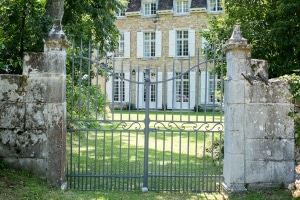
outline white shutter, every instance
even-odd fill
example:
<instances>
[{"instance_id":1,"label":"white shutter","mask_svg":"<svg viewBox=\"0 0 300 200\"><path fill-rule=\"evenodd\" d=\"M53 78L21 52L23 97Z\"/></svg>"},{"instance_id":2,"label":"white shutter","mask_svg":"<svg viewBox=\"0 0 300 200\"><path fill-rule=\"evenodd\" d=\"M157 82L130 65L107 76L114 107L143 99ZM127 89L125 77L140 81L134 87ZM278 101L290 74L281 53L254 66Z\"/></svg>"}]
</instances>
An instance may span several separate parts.
<instances>
[{"instance_id":1,"label":"white shutter","mask_svg":"<svg viewBox=\"0 0 300 200\"><path fill-rule=\"evenodd\" d=\"M155 41L156 39L155 44L155 57L161 57L162 53L162 32L160 31L156 31L155 34Z\"/></svg>"},{"instance_id":2,"label":"white shutter","mask_svg":"<svg viewBox=\"0 0 300 200\"><path fill-rule=\"evenodd\" d=\"M136 99L136 108L143 108L145 107L144 102L144 84L139 84L137 83L136 86L136 92L137 90ZM141 72L137 74L136 79L137 82L145 82L144 81L144 74L142 70Z\"/></svg>"},{"instance_id":3,"label":"white shutter","mask_svg":"<svg viewBox=\"0 0 300 200\"><path fill-rule=\"evenodd\" d=\"M168 109L172 109L173 107L173 102L175 101L174 97L175 93L173 86L173 81L175 80L168 80L167 83L167 107ZM167 75L167 79L171 79L173 76L173 72L168 72Z\"/></svg>"},{"instance_id":4,"label":"white shutter","mask_svg":"<svg viewBox=\"0 0 300 200\"><path fill-rule=\"evenodd\" d=\"M106 55L108 57L112 57L114 54L114 52L107 52Z\"/></svg>"},{"instance_id":5,"label":"white shutter","mask_svg":"<svg viewBox=\"0 0 300 200\"><path fill-rule=\"evenodd\" d=\"M130 58L130 32L124 32L124 57L126 58Z\"/></svg>"},{"instance_id":6,"label":"white shutter","mask_svg":"<svg viewBox=\"0 0 300 200\"><path fill-rule=\"evenodd\" d=\"M159 83L157 86L157 91L158 89L157 93L158 95L156 100L157 102L157 108L160 109L162 108L162 99L163 95L162 90L162 83ZM162 72L158 72L158 76L157 80L160 81L162 81Z\"/></svg>"},{"instance_id":7,"label":"white shutter","mask_svg":"<svg viewBox=\"0 0 300 200\"><path fill-rule=\"evenodd\" d=\"M195 55L195 30L191 29L188 31L188 35L189 39L188 37L189 56L194 57Z\"/></svg>"},{"instance_id":8,"label":"white shutter","mask_svg":"<svg viewBox=\"0 0 300 200\"><path fill-rule=\"evenodd\" d=\"M143 32L137 32L137 58L143 58L143 51L144 53L143 44Z\"/></svg>"},{"instance_id":9,"label":"white shutter","mask_svg":"<svg viewBox=\"0 0 300 200\"><path fill-rule=\"evenodd\" d=\"M113 78L115 77L111 76L110 75L108 82L107 80L106 86L107 100L110 102L114 101L113 100Z\"/></svg>"},{"instance_id":10,"label":"white shutter","mask_svg":"<svg viewBox=\"0 0 300 200\"><path fill-rule=\"evenodd\" d=\"M207 44L208 46L208 41L202 36L201 38L202 50L204 50L206 46ZM207 32L210 30L208 29L202 29L202 32Z\"/></svg>"},{"instance_id":11,"label":"white shutter","mask_svg":"<svg viewBox=\"0 0 300 200\"><path fill-rule=\"evenodd\" d=\"M130 87L129 89L130 85L128 79L129 81L130 79L130 73L129 72L125 72L124 74L124 78L128 80L126 80L124 80L125 92L125 102L129 102L129 93Z\"/></svg>"},{"instance_id":12,"label":"white shutter","mask_svg":"<svg viewBox=\"0 0 300 200\"><path fill-rule=\"evenodd\" d=\"M196 79L196 74L198 74L194 72L190 72L190 80L189 78L190 84L190 90L189 88L190 92L190 109L193 109L195 105L196 91L196 83L195 85Z\"/></svg>"},{"instance_id":13,"label":"white shutter","mask_svg":"<svg viewBox=\"0 0 300 200\"><path fill-rule=\"evenodd\" d=\"M176 31L174 30L170 30L169 33L169 57L175 57L176 55Z\"/></svg>"},{"instance_id":14,"label":"white shutter","mask_svg":"<svg viewBox=\"0 0 300 200\"><path fill-rule=\"evenodd\" d=\"M201 104L209 103L206 101L208 100L209 84L209 72L205 71L202 71L201 74Z\"/></svg>"}]
</instances>

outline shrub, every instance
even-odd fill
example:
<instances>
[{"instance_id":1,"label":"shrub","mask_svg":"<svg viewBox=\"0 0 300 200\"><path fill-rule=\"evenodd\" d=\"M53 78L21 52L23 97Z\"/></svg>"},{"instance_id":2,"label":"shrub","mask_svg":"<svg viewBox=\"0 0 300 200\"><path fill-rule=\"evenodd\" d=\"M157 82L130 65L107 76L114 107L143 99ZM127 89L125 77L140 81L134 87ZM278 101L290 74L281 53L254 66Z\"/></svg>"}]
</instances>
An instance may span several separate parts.
<instances>
[{"instance_id":1,"label":"shrub","mask_svg":"<svg viewBox=\"0 0 300 200\"><path fill-rule=\"evenodd\" d=\"M198 112L203 111L202 107L199 105L195 105L194 108L194 112Z\"/></svg>"}]
</instances>

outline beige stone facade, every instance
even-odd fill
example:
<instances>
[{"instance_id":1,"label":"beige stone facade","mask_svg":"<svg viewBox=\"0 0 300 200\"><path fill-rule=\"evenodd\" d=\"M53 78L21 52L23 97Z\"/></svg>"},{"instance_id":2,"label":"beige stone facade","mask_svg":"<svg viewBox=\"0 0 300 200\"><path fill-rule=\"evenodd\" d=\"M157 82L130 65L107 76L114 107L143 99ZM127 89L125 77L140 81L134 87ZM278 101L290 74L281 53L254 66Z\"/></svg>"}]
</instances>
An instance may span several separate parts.
<instances>
[{"instance_id":1,"label":"beige stone facade","mask_svg":"<svg viewBox=\"0 0 300 200\"><path fill-rule=\"evenodd\" d=\"M223 12L208 12L208 5L210 1L183 0L177 1L132 0L134 1L129 1L128 8L124 14L117 17L116 24L121 34L119 42L119 46L113 54L110 54L115 73L124 73L125 79L131 80L139 82L143 81L145 68L150 66L151 72L151 81L156 82L170 80L169 83L158 84L149 90L154 90L153 95L157 99L154 104L149 107L160 109L165 107L168 109L193 109L195 105L205 104L209 103L214 104L211 100L210 77L210 69L206 64L198 65L204 61L203 42L201 31L208 29L208 15L213 14L218 14ZM106 85L106 89L109 101L121 101L134 103L140 108L144 108L144 89L142 84L125 83L116 87L115 83L112 83L113 79L111 78ZM145 10L146 4L156 4L155 14L147 15ZM177 75L186 72L190 73L180 83L172 80ZM182 10L176 4L183 4ZM188 7L183 7L186 1ZM115 97L120 95L124 97Z\"/></svg>"}]
</instances>

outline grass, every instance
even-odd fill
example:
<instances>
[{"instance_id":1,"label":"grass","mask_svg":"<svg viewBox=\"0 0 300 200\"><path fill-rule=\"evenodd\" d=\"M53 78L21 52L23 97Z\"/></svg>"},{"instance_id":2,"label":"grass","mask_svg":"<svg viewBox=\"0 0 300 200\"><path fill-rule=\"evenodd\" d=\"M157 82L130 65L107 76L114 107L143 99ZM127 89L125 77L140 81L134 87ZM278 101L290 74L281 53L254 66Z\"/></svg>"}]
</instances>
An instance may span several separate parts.
<instances>
[{"instance_id":1,"label":"grass","mask_svg":"<svg viewBox=\"0 0 300 200\"><path fill-rule=\"evenodd\" d=\"M209 113L198 115L194 112L177 112L151 111L149 116L151 121L150 125L149 142L147 151L144 145L145 136L144 131L144 113L141 111L124 112L116 111L110 115L112 121L101 121L99 126L95 128L81 129L75 129L68 134L68 170L70 187L83 190L115 190L134 191L140 188L140 185L144 182L143 175L145 167L144 162L145 156L148 156L148 171L149 177L148 184L148 188L155 191L162 190L199 191L217 191L216 184L222 182L222 158L213 151L207 151L213 143L223 137L223 132L222 123L219 116ZM221 146L218 145L219 151L221 151Z\"/></svg>"},{"instance_id":2,"label":"grass","mask_svg":"<svg viewBox=\"0 0 300 200\"><path fill-rule=\"evenodd\" d=\"M3 167L0 167L0 199L7 200L97 200L141 200L139 199L148 200L222 200L223 196L217 193L200 193L156 192L141 193L140 191L131 192L115 191L95 192L97 191L82 191L68 190L64 192L47 184L46 181L27 172L23 171L17 171ZM253 191L230 198L230 200L288 200L292 199L291 193L283 189L274 189L276 190Z\"/></svg>"}]
</instances>

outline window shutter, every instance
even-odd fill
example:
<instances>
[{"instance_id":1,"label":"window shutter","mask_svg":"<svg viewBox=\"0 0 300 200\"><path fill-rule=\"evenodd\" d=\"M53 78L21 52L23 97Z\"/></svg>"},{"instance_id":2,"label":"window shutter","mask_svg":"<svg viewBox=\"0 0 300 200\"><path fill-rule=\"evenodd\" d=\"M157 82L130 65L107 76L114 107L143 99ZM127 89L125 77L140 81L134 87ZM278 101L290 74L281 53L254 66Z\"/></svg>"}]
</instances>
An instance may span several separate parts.
<instances>
[{"instance_id":1,"label":"window shutter","mask_svg":"<svg viewBox=\"0 0 300 200\"><path fill-rule=\"evenodd\" d=\"M173 76L173 72L168 72L167 75L167 80L168 78L167 85L167 91L168 89L167 96L167 108L169 109L173 109L173 102L175 102L175 98L174 96L175 94L173 86L174 83L175 85L174 80L168 80L171 79Z\"/></svg>"},{"instance_id":2,"label":"window shutter","mask_svg":"<svg viewBox=\"0 0 300 200\"><path fill-rule=\"evenodd\" d=\"M188 36L189 38L188 37L189 52L189 56L194 57L195 55L195 30L191 29L188 34L189 34Z\"/></svg>"},{"instance_id":3,"label":"window shutter","mask_svg":"<svg viewBox=\"0 0 300 200\"><path fill-rule=\"evenodd\" d=\"M137 90L136 99L136 108L143 108L145 107L144 102L144 84L141 84L137 83L136 86L136 92ZM139 82L144 82L144 75L143 70L142 72L138 73L136 77L136 81Z\"/></svg>"},{"instance_id":4,"label":"window shutter","mask_svg":"<svg viewBox=\"0 0 300 200\"><path fill-rule=\"evenodd\" d=\"M201 104L207 104L209 88L209 73L206 71L202 71L201 74Z\"/></svg>"},{"instance_id":5,"label":"window shutter","mask_svg":"<svg viewBox=\"0 0 300 200\"><path fill-rule=\"evenodd\" d=\"M130 87L129 89L130 86L129 81L126 81L129 80L130 80L130 73L129 72L125 72L124 74L124 78L126 79L128 80L125 80L124 79L125 89L125 102L129 102L129 95Z\"/></svg>"},{"instance_id":6,"label":"window shutter","mask_svg":"<svg viewBox=\"0 0 300 200\"><path fill-rule=\"evenodd\" d=\"M155 41L156 39L155 44L155 57L161 57L162 53L162 32L160 31L156 31L155 34Z\"/></svg>"},{"instance_id":7,"label":"window shutter","mask_svg":"<svg viewBox=\"0 0 300 200\"><path fill-rule=\"evenodd\" d=\"M201 43L202 45L201 46L203 51L205 48L207 44L208 46L208 42L202 35L201 39ZM202 32L207 32L210 30L208 29L202 29Z\"/></svg>"},{"instance_id":8,"label":"window shutter","mask_svg":"<svg viewBox=\"0 0 300 200\"><path fill-rule=\"evenodd\" d=\"M113 85L113 81L114 77L112 76L110 76L108 82L107 80L106 86L107 100L110 102L114 101L113 100L113 87L114 89Z\"/></svg>"},{"instance_id":9,"label":"window shutter","mask_svg":"<svg viewBox=\"0 0 300 200\"><path fill-rule=\"evenodd\" d=\"M158 95L156 101L157 99L157 108L160 109L162 108L162 100L163 96L162 89L162 83L158 83L157 86L157 91L158 89L157 94ZM162 81L162 72L158 72L158 76L157 79L158 81Z\"/></svg>"},{"instance_id":10,"label":"window shutter","mask_svg":"<svg viewBox=\"0 0 300 200\"><path fill-rule=\"evenodd\" d=\"M137 58L143 58L143 51L144 53L143 44L143 32L137 32Z\"/></svg>"},{"instance_id":11,"label":"window shutter","mask_svg":"<svg viewBox=\"0 0 300 200\"><path fill-rule=\"evenodd\" d=\"M190 80L189 78L190 84L190 99L189 97L190 103L190 109L193 109L195 105L196 91L196 83L195 85L196 75L198 73L192 72L190 72Z\"/></svg>"},{"instance_id":12,"label":"window shutter","mask_svg":"<svg viewBox=\"0 0 300 200\"><path fill-rule=\"evenodd\" d=\"M130 32L124 32L124 57L126 58L130 58Z\"/></svg>"},{"instance_id":13,"label":"window shutter","mask_svg":"<svg viewBox=\"0 0 300 200\"><path fill-rule=\"evenodd\" d=\"M176 50L176 36L175 38L176 31L174 30L170 30L169 33L169 57L175 57L176 53L175 54Z\"/></svg>"}]
</instances>

